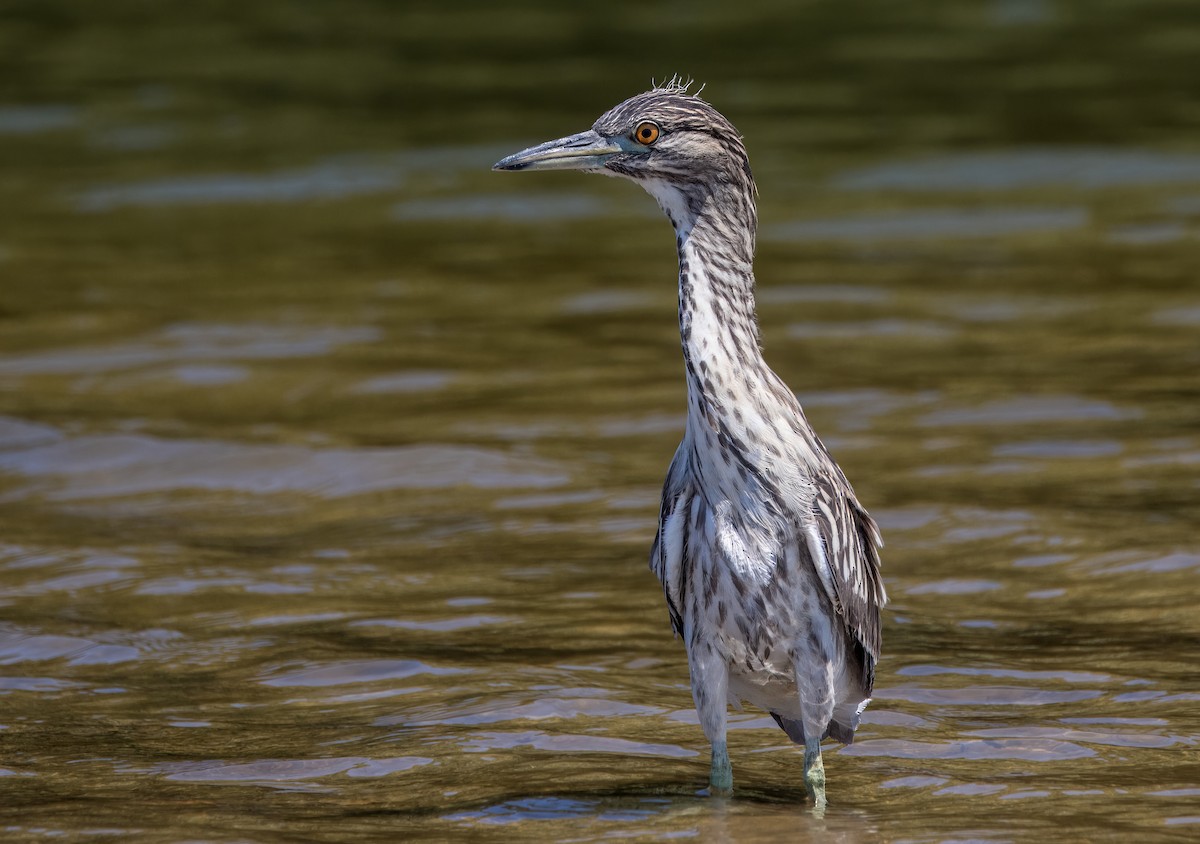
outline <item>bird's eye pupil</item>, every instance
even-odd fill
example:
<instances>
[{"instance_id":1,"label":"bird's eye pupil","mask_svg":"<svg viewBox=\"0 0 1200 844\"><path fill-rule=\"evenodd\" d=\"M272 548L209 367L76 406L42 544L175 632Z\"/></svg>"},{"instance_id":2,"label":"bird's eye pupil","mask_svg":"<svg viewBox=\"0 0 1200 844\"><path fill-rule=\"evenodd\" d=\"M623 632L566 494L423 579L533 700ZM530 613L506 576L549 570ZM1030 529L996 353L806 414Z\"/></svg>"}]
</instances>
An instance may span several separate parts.
<instances>
[{"instance_id":1,"label":"bird's eye pupil","mask_svg":"<svg viewBox=\"0 0 1200 844\"><path fill-rule=\"evenodd\" d=\"M644 144L648 145L654 143L658 138L660 134L660 130L658 126L651 122L644 122L638 126L635 133L637 140Z\"/></svg>"}]
</instances>

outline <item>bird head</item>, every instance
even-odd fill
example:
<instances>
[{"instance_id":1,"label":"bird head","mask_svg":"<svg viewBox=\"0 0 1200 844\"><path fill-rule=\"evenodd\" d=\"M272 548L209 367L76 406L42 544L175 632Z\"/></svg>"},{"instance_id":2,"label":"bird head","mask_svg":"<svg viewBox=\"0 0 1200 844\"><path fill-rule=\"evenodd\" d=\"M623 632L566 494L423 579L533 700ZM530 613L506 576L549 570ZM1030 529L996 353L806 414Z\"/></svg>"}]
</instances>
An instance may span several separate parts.
<instances>
[{"instance_id":1,"label":"bird head","mask_svg":"<svg viewBox=\"0 0 1200 844\"><path fill-rule=\"evenodd\" d=\"M754 188L743 140L731 123L707 102L675 82L632 97L601 116L589 130L534 146L499 160L492 169L506 171L569 169L623 177L641 184L671 214L671 208L694 204L688 200L726 188L753 193Z\"/></svg>"}]
</instances>

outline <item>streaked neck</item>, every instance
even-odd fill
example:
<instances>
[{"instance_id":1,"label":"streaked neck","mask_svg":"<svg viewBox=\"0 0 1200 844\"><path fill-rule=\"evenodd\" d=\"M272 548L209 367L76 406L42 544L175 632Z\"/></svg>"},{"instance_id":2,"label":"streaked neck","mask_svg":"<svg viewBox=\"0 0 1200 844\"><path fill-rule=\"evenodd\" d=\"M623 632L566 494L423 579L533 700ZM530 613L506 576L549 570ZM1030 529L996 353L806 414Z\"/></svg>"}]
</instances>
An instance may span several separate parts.
<instances>
[{"instance_id":1,"label":"streaked neck","mask_svg":"<svg viewBox=\"0 0 1200 844\"><path fill-rule=\"evenodd\" d=\"M723 192L698 195L678 194L679 200L671 205L661 203L676 228L679 263L679 324L688 384L688 433L699 434L701 425L724 436L739 437L759 418L774 411L777 401L769 385L777 381L762 358L755 308L753 261L756 220L752 187L738 191L728 186Z\"/></svg>"}]
</instances>

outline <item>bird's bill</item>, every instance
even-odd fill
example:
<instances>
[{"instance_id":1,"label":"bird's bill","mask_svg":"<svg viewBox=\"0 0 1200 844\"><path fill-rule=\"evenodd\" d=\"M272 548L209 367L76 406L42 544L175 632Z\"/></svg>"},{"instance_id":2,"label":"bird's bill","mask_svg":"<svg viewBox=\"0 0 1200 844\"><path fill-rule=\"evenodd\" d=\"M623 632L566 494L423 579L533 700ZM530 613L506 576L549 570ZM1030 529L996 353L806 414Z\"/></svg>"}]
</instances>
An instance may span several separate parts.
<instances>
[{"instance_id":1,"label":"bird's bill","mask_svg":"<svg viewBox=\"0 0 1200 844\"><path fill-rule=\"evenodd\" d=\"M609 157L623 151L620 146L591 129L584 132L540 144L501 159L492 168L498 171L549 170L563 169L576 170L590 170L602 168Z\"/></svg>"}]
</instances>

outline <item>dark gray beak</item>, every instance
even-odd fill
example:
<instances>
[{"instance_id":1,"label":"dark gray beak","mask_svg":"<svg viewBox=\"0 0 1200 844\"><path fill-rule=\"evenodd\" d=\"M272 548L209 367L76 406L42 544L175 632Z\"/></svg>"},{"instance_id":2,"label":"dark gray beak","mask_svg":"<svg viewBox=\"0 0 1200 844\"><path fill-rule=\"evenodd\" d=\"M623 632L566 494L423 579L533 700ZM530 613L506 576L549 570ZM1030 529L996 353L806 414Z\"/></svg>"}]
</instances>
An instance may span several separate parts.
<instances>
[{"instance_id":1,"label":"dark gray beak","mask_svg":"<svg viewBox=\"0 0 1200 844\"><path fill-rule=\"evenodd\" d=\"M600 135L592 129L574 135L546 142L506 157L494 164L492 170L505 171L568 169L585 171L602 169L609 157L624 150L614 142Z\"/></svg>"}]
</instances>

